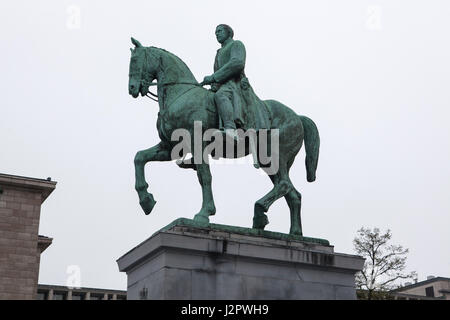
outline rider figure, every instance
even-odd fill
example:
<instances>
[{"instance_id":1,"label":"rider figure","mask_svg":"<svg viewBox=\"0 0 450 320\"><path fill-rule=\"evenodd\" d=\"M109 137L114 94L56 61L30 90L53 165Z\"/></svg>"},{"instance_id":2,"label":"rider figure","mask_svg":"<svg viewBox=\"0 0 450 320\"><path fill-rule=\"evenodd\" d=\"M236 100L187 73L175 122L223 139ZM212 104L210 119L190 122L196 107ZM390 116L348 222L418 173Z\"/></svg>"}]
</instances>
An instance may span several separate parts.
<instances>
[{"instance_id":1,"label":"rider figure","mask_svg":"<svg viewBox=\"0 0 450 320\"><path fill-rule=\"evenodd\" d=\"M242 115L242 107L239 92L241 88L241 79L245 77L244 71L246 54L245 48L242 42L233 39L234 33L231 27L224 24L218 25L215 32L217 40L221 44L221 48L217 52L214 67L214 74L205 77L202 85L211 84L211 89L216 92L214 97L218 110L219 114L223 122L223 127L227 135L236 139L237 138L236 129L236 122L241 126L244 122Z\"/></svg>"}]
</instances>

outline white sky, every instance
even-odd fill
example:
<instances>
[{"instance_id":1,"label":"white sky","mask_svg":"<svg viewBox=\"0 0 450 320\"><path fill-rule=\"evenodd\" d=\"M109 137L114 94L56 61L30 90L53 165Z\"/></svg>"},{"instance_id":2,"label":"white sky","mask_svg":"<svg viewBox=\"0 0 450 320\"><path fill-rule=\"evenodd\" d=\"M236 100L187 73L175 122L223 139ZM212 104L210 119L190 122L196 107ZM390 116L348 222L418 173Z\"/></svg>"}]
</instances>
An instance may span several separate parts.
<instances>
[{"instance_id":1,"label":"white sky","mask_svg":"<svg viewBox=\"0 0 450 320\"><path fill-rule=\"evenodd\" d=\"M147 98L133 99L127 92L130 36L134 36L144 45L166 48L185 61L199 81L211 73L218 44L214 35L215 25L229 23L247 50L246 72L256 92L264 99L276 99L314 120L321 134L321 149L316 183L306 183L303 149L290 172L292 180L303 196L302 220L305 236L327 238L335 247L336 252L353 253L352 240L361 226L393 230L393 242L409 248L408 270L417 270L421 281L428 275L450 276L449 192L450 188L450 139L448 125L450 101L450 2L433 0L250 1L176 1L54 1L5 1L0 4L1 52L0 172L42 178L50 176L58 182L57 188L43 205L39 233L54 238L54 242L41 257L40 283L66 285L68 265L81 267L81 286L126 289L126 276L118 272L116 259L155 232L179 217L192 218L201 207L201 191L195 172L179 169L174 163L150 163L146 168L150 189L158 203L150 216L145 216L139 206L134 187L133 159L136 152L159 142L156 129L158 106ZM212 170L217 213L211 222L251 227L254 203L271 189L271 181L247 164L234 165L215 165ZM269 211L270 231L289 232L289 210L282 198ZM77 8L81 11L79 29L75 15Z\"/></svg>"}]
</instances>

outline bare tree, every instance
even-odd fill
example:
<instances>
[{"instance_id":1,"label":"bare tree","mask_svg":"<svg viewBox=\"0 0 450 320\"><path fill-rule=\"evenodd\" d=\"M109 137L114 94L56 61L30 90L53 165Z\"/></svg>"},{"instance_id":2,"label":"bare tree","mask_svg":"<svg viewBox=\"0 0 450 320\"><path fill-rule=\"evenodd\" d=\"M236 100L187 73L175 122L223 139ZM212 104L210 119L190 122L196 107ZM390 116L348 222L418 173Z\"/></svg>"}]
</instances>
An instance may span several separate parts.
<instances>
[{"instance_id":1,"label":"bare tree","mask_svg":"<svg viewBox=\"0 0 450 320\"><path fill-rule=\"evenodd\" d=\"M381 297L391 290L395 288L395 282L400 279L412 279L417 283L417 276L416 272L405 273L407 255L409 250L399 245L388 244L392 236L391 231L387 230L383 235L378 228L370 229L361 228L357 233L357 237L353 241L355 251L366 259L363 270L356 275L356 285L358 289L367 291L366 299L370 300Z\"/></svg>"}]
</instances>

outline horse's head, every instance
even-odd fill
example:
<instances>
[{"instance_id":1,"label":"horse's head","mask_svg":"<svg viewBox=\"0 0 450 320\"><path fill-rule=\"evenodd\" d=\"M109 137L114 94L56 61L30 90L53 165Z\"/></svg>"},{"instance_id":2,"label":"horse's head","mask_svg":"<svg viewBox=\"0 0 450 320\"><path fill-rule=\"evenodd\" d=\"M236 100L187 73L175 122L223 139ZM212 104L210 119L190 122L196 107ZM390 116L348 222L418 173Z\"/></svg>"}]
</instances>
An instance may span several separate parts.
<instances>
[{"instance_id":1,"label":"horse's head","mask_svg":"<svg viewBox=\"0 0 450 320\"><path fill-rule=\"evenodd\" d=\"M135 48L131 50L131 55L129 71L129 94L136 98L137 98L140 92L143 97L150 91L148 89L151 82L156 78L157 64L157 60L152 57L149 52L149 48L142 46L139 41L131 37L131 40Z\"/></svg>"}]
</instances>

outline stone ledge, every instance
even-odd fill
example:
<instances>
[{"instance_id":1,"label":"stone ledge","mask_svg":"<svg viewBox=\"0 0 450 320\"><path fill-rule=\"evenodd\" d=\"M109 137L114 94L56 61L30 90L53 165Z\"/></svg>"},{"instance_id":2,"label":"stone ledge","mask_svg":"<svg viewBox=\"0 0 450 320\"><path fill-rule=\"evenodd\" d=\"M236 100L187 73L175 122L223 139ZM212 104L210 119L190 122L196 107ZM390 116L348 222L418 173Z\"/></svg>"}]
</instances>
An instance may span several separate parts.
<instances>
[{"instance_id":1,"label":"stone ledge","mask_svg":"<svg viewBox=\"0 0 450 320\"><path fill-rule=\"evenodd\" d=\"M9 175L0 173L0 187L4 192L4 187L6 186L23 189L31 190L35 191L36 190L42 192L42 199L41 203L51 194L56 187L57 182L40 179L19 176Z\"/></svg>"},{"instance_id":2,"label":"stone ledge","mask_svg":"<svg viewBox=\"0 0 450 320\"><path fill-rule=\"evenodd\" d=\"M254 228L249 228L210 223L206 224L199 223L187 218L179 218L157 232L154 235L162 231L172 230L176 227L186 227L185 231L194 230L194 233L206 233L215 232L216 234L219 232L224 232L227 234L233 234L246 235L254 237L262 237L267 239L271 239L287 241L292 241L306 243L311 243L329 246L329 241L324 239L299 236L270 231L253 229Z\"/></svg>"},{"instance_id":3,"label":"stone ledge","mask_svg":"<svg viewBox=\"0 0 450 320\"><path fill-rule=\"evenodd\" d=\"M247 234L233 233L222 228L218 230L213 224L208 227L196 227L177 224L178 220L159 231L117 260L119 270L127 272L146 260L158 254L162 251L173 250L180 250L197 254L211 254L233 256L244 258L276 261L280 263L296 263L318 267L345 269L349 272L355 272L361 270L364 260L358 256L335 253L332 246L296 240L286 240L267 238L259 235L252 236Z\"/></svg>"}]
</instances>

